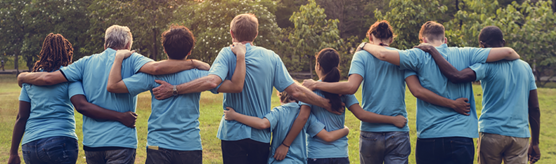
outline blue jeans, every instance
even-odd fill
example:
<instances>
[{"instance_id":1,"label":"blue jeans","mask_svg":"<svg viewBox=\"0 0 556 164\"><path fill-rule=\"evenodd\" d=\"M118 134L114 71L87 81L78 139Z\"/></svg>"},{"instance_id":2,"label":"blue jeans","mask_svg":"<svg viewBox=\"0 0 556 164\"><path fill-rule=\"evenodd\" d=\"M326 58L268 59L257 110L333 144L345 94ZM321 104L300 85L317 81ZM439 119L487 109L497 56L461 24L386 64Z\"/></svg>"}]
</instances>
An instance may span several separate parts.
<instances>
[{"instance_id":1,"label":"blue jeans","mask_svg":"<svg viewBox=\"0 0 556 164\"><path fill-rule=\"evenodd\" d=\"M87 164L134 164L135 161L136 149L128 148L123 148L119 149L112 150L94 151L85 151L86 160Z\"/></svg>"},{"instance_id":2,"label":"blue jeans","mask_svg":"<svg viewBox=\"0 0 556 164\"><path fill-rule=\"evenodd\" d=\"M417 164L435 164L439 163L446 164L472 164L474 159L474 144L472 138L458 137L446 137L444 138L432 138L422 139L418 138L416 148L416 160Z\"/></svg>"},{"instance_id":3,"label":"blue jeans","mask_svg":"<svg viewBox=\"0 0 556 164\"><path fill-rule=\"evenodd\" d=\"M308 164L349 164L350 162L348 157L344 157L346 158L310 158L306 161L308 161Z\"/></svg>"},{"instance_id":4,"label":"blue jeans","mask_svg":"<svg viewBox=\"0 0 556 164\"><path fill-rule=\"evenodd\" d=\"M147 157L146 164L202 164L202 150L186 151L171 150L169 149L158 148L158 150L152 149L147 148Z\"/></svg>"},{"instance_id":5,"label":"blue jeans","mask_svg":"<svg viewBox=\"0 0 556 164\"><path fill-rule=\"evenodd\" d=\"M39 139L22 145L22 152L25 163L30 164L36 164L34 163L43 164L75 164L77 159L78 153L78 145L77 140L73 138L67 137L57 136L59 137L52 137Z\"/></svg>"},{"instance_id":6,"label":"blue jeans","mask_svg":"<svg viewBox=\"0 0 556 164\"><path fill-rule=\"evenodd\" d=\"M408 157L411 152L411 148L409 136L409 132L366 132L362 131L360 135L360 139L359 143L360 147L360 160L362 164L404 164L408 164Z\"/></svg>"}]
</instances>

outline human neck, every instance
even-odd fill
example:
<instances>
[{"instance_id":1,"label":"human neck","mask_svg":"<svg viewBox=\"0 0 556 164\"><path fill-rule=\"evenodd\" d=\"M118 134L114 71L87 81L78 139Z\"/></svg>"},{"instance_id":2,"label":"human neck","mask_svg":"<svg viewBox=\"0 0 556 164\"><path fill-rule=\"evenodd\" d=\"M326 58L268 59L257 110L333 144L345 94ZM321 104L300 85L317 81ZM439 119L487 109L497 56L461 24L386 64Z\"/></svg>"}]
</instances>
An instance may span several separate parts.
<instances>
[{"instance_id":1,"label":"human neck","mask_svg":"<svg viewBox=\"0 0 556 164\"><path fill-rule=\"evenodd\" d=\"M444 41L438 40L437 40L430 42L425 42L435 47L438 47L446 43L442 42Z\"/></svg>"}]
</instances>

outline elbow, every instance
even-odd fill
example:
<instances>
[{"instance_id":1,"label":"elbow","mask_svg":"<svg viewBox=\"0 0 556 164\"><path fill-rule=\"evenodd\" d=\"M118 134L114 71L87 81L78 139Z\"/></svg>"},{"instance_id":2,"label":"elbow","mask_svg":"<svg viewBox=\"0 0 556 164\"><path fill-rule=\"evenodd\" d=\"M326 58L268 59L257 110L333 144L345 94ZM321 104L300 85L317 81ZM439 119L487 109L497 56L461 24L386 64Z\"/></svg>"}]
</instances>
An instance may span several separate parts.
<instances>
[{"instance_id":1,"label":"elbow","mask_svg":"<svg viewBox=\"0 0 556 164\"><path fill-rule=\"evenodd\" d=\"M359 87L358 85L352 85L348 87L347 93L350 94L355 94L357 91Z\"/></svg>"},{"instance_id":2,"label":"elbow","mask_svg":"<svg viewBox=\"0 0 556 164\"><path fill-rule=\"evenodd\" d=\"M114 86L109 84L108 86L107 84L107 88L106 88L108 92L115 93L116 93L116 90Z\"/></svg>"},{"instance_id":3,"label":"elbow","mask_svg":"<svg viewBox=\"0 0 556 164\"><path fill-rule=\"evenodd\" d=\"M423 99L423 95L422 92L421 92L417 90L411 90L410 88L410 92L414 95L413 96L419 99Z\"/></svg>"},{"instance_id":4,"label":"elbow","mask_svg":"<svg viewBox=\"0 0 556 164\"><path fill-rule=\"evenodd\" d=\"M380 50L378 54L375 56L380 60L384 60L382 61L386 60L386 51L384 50Z\"/></svg>"}]
</instances>

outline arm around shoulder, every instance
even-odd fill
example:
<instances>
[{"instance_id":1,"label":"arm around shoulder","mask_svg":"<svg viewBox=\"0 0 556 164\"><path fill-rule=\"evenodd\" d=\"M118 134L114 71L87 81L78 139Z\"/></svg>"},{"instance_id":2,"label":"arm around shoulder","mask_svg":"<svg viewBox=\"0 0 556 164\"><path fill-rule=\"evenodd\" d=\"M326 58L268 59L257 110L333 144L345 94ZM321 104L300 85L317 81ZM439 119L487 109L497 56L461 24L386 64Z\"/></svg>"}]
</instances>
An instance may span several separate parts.
<instances>
[{"instance_id":1,"label":"arm around shoulder","mask_svg":"<svg viewBox=\"0 0 556 164\"><path fill-rule=\"evenodd\" d=\"M520 59L520 55L512 48L508 47L502 47L500 48L492 48L490 51L486 62L494 62L502 60L513 60Z\"/></svg>"}]
</instances>

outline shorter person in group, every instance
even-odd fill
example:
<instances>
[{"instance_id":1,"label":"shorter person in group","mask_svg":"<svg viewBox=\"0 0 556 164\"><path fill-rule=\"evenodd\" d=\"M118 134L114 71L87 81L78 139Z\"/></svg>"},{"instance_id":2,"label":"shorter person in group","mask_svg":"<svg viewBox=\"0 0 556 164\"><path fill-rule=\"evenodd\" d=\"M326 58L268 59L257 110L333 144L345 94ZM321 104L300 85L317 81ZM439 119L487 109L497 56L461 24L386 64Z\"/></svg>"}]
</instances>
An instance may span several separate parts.
<instances>
[{"instance_id":1,"label":"shorter person in group","mask_svg":"<svg viewBox=\"0 0 556 164\"><path fill-rule=\"evenodd\" d=\"M306 137L312 138L316 136L327 142L332 142L348 135L349 131L347 127L329 132L324 129L324 124L320 123L314 116L310 116L302 131L294 140L291 145L287 145L288 151L286 156L281 156L275 152L279 146L280 146L288 133L292 124L300 112L298 102L286 91L277 93L280 98L281 106L275 107L270 113L266 114L264 118L255 117L237 113L234 109L227 107L228 110L224 110L225 119L229 121L237 121L257 129L268 129L269 127L272 134L272 141L270 153L268 158L268 164L275 163L307 163Z\"/></svg>"}]
</instances>

